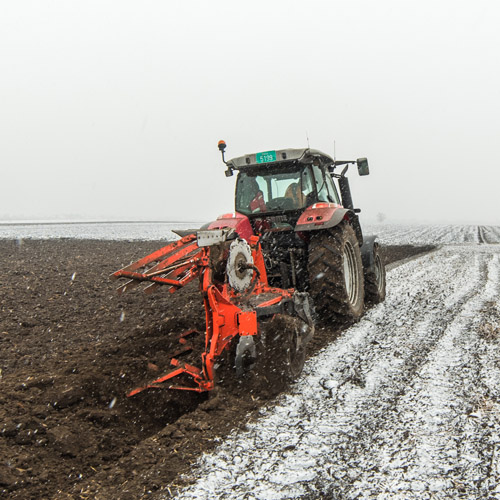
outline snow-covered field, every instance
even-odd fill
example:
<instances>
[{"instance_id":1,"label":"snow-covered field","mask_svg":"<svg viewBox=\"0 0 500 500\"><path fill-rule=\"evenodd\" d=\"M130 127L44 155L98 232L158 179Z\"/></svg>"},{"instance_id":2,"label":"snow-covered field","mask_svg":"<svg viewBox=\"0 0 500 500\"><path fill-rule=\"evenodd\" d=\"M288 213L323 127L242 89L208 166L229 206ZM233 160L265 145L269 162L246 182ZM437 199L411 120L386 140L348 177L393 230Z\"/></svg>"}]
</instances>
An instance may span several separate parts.
<instances>
[{"instance_id":1,"label":"snow-covered field","mask_svg":"<svg viewBox=\"0 0 500 500\"><path fill-rule=\"evenodd\" d=\"M438 245L442 244L459 243L497 243L500 239L500 227L496 226L456 225L401 225L379 224L364 225L364 232L367 234L376 234L381 242L389 245L410 244L434 244Z\"/></svg>"},{"instance_id":2,"label":"snow-covered field","mask_svg":"<svg viewBox=\"0 0 500 500\"><path fill-rule=\"evenodd\" d=\"M65 238L88 239L135 240L170 240L178 238L171 230L176 229L190 229L202 227L203 222L72 222L46 222L27 221L23 222L0 223L0 239L48 239ZM412 244L417 245L422 244L473 243L481 242L494 243L500 239L500 227L492 226L462 225L409 225L373 224L362 226L365 234L376 234L381 242L388 245Z\"/></svg>"},{"instance_id":3,"label":"snow-covered field","mask_svg":"<svg viewBox=\"0 0 500 500\"><path fill-rule=\"evenodd\" d=\"M173 240L179 238L171 229L187 229L198 228L204 223L198 222L90 222L86 223L76 222L53 222L43 223L34 222L0 223L0 239L55 239L60 238L126 240L130 241L139 240Z\"/></svg>"},{"instance_id":4,"label":"snow-covered field","mask_svg":"<svg viewBox=\"0 0 500 500\"><path fill-rule=\"evenodd\" d=\"M478 243L500 241L498 228L459 227L422 227L412 230L390 227L377 231L386 243L446 243L439 250L393 268L388 274L388 292L386 301L369 311L362 320L307 363L303 378L274 404L262 410L259 418L243 433L232 434L214 453L202 457L193 472L194 484L180 493L179 498L255 498L262 499L317 498L350 499L358 498L403 499L500 498L500 245Z\"/></svg>"}]
</instances>

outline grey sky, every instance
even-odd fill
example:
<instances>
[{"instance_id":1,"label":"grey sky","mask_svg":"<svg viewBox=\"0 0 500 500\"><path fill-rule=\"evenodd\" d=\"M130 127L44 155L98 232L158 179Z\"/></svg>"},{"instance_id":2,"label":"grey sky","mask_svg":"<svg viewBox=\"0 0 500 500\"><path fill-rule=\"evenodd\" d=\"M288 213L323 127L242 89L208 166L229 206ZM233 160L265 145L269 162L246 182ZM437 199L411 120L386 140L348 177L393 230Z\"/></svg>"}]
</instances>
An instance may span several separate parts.
<instances>
[{"instance_id":1,"label":"grey sky","mask_svg":"<svg viewBox=\"0 0 500 500\"><path fill-rule=\"evenodd\" d=\"M228 143L227 156L287 147L306 147L306 131L312 147L333 154L333 141L340 160L368 156L372 175L363 179L351 174L355 202L369 218L382 211L392 220L469 222L499 224L498 195L500 176L497 146L500 136L500 32L498 28L500 5L495 1L259 1L84 1L0 2L0 164L2 179L0 218L79 216L83 218L206 220L233 209L234 178L225 179L216 142L222 138Z\"/></svg>"}]
</instances>

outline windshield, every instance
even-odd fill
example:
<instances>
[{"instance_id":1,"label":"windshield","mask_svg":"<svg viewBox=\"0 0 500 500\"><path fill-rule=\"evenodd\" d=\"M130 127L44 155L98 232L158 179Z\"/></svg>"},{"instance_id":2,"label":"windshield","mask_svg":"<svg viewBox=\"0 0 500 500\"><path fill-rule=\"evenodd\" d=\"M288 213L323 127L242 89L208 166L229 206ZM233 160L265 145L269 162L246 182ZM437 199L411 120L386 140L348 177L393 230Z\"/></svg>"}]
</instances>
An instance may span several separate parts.
<instances>
[{"instance_id":1,"label":"windshield","mask_svg":"<svg viewBox=\"0 0 500 500\"><path fill-rule=\"evenodd\" d=\"M275 170L240 171L236 187L236 210L244 214L248 214L273 211L296 210L308 205L308 196L315 191L310 167L300 168L294 167Z\"/></svg>"}]
</instances>

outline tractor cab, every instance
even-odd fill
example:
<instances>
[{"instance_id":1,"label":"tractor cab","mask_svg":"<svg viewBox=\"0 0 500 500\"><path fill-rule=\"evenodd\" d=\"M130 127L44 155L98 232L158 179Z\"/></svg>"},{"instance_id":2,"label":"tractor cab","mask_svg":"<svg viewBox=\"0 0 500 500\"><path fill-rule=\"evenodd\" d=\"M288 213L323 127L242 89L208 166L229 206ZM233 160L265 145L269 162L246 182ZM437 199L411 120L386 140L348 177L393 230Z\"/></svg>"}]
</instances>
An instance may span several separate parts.
<instances>
[{"instance_id":1,"label":"tractor cab","mask_svg":"<svg viewBox=\"0 0 500 500\"><path fill-rule=\"evenodd\" d=\"M220 140L219 145L223 161L227 167L226 176L233 176L234 170L238 172L235 197L235 211L247 217L256 233L271 231L295 230L299 232L321 230L336 225L344 218L349 218L361 245L363 241L361 229L357 215L358 210L354 208L348 180L345 174L349 165L355 163L360 175L368 175L369 171L366 158L350 161L337 161L323 152L308 148L275 150L245 155L226 161L224 155L226 144ZM336 166L345 165L340 175L335 172Z\"/></svg>"},{"instance_id":2,"label":"tractor cab","mask_svg":"<svg viewBox=\"0 0 500 500\"><path fill-rule=\"evenodd\" d=\"M235 207L237 211L250 217L255 216L288 212L300 211L317 202L323 202L340 204L340 198L327 167L334 165L334 160L324 153L306 148L307 149L287 149L246 155L229 160L226 164L228 168L225 175L232 175L234 170L239 171L236 186Z\"/></svg>"},{"instance_id":3,"label":"tractor cab","mask_svg":"<svg viewBox=\"0 0 500 500\"><path fill-rule=\"evenodd\" d=\"M340 199L331 177L327 171L321 166L321 162L318 160L310 164L304 164L297 161L283 163L272 166L257 166L240 170L236 184L235 210L248 216L260 214L261 215L282 212L301 210L319 201L340 204Z\"/></svg>"}]
</instances>

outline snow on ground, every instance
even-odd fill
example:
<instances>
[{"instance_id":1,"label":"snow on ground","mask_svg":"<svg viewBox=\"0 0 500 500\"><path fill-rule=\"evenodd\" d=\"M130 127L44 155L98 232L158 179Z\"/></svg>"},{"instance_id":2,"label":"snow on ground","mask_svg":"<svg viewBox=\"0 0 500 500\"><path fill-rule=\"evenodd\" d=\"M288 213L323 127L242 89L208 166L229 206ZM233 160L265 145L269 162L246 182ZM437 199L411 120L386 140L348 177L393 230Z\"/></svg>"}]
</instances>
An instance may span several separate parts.
<instances>
[{"instance_id":1,"label":"snow on ground","mask_svg":"<svg viewBox=\"0 0 500 500\"><path fill-rule=\"evenodd\" d=\"M376 234L381 242L388 245L415 244L413 245L426 244L472 243L477 242L494 243L499 241L500 237L500 227L496 226L456 225L400 225L380 224L364 225L364 234Z\"/></svg>"},{"instance_id":2,"label":"snow on ground","mask_svg":"<svg viewBox=\"0 0 500 500\"><path fill-rule=\"evenodd\" d=\"M171 229L190 229L202 227L203 222L93 222L86 223L78 222L49 222L45 223L30 221L10 223L0 223L0 239L43 239L66 238L89 239L134 240L171 240L179 238ZM382 244L392 245L411 244L417 245L480 242L493 243L500 240L500 227L492 226L450 225L391 225L387 224L363 225L364 234L376 234Z\"/></svg>"},{"instance_id":3,"label":"snow on ground","mask_svg":"<svg viewBox=\"0 0 500 500\"><path fill-rule=\"evenodd\" d=\"M196 222L91 222L86 223L78 222L49 222L45 223L37 222L0 223L0 239L56 239L60 238L125 240L129 241L138 240L175 240L179 238L172 230L177 229L189 229L198 228L204 223Z\"/></svg>"},{"instance_id":4,"label":"snow on ground","mask_svg":"<svg viewBox=\"0 0 500 500\"><path fill-rule=\"evenodd\" d=\"M303 377L275 405L262 410L261 415L245 432L231 435L213 454L204 455L193 472L194 484L180 493L179 498L245 498L249 499L324 498L352 499L356 498L401 499L500 498L500 309L498 297L500 289L500 245L473 244L447 245L432 253L399 266L388 272L387 301L370 310L360 322L344 332L340 338L307 362ZM475 230L456 227L452 242L480 234L476 225ZM443 241L444 234L430 229L421 238L430 233ZM413 239L409 233L404 238Z\"/></svg>"}]
</instances>

